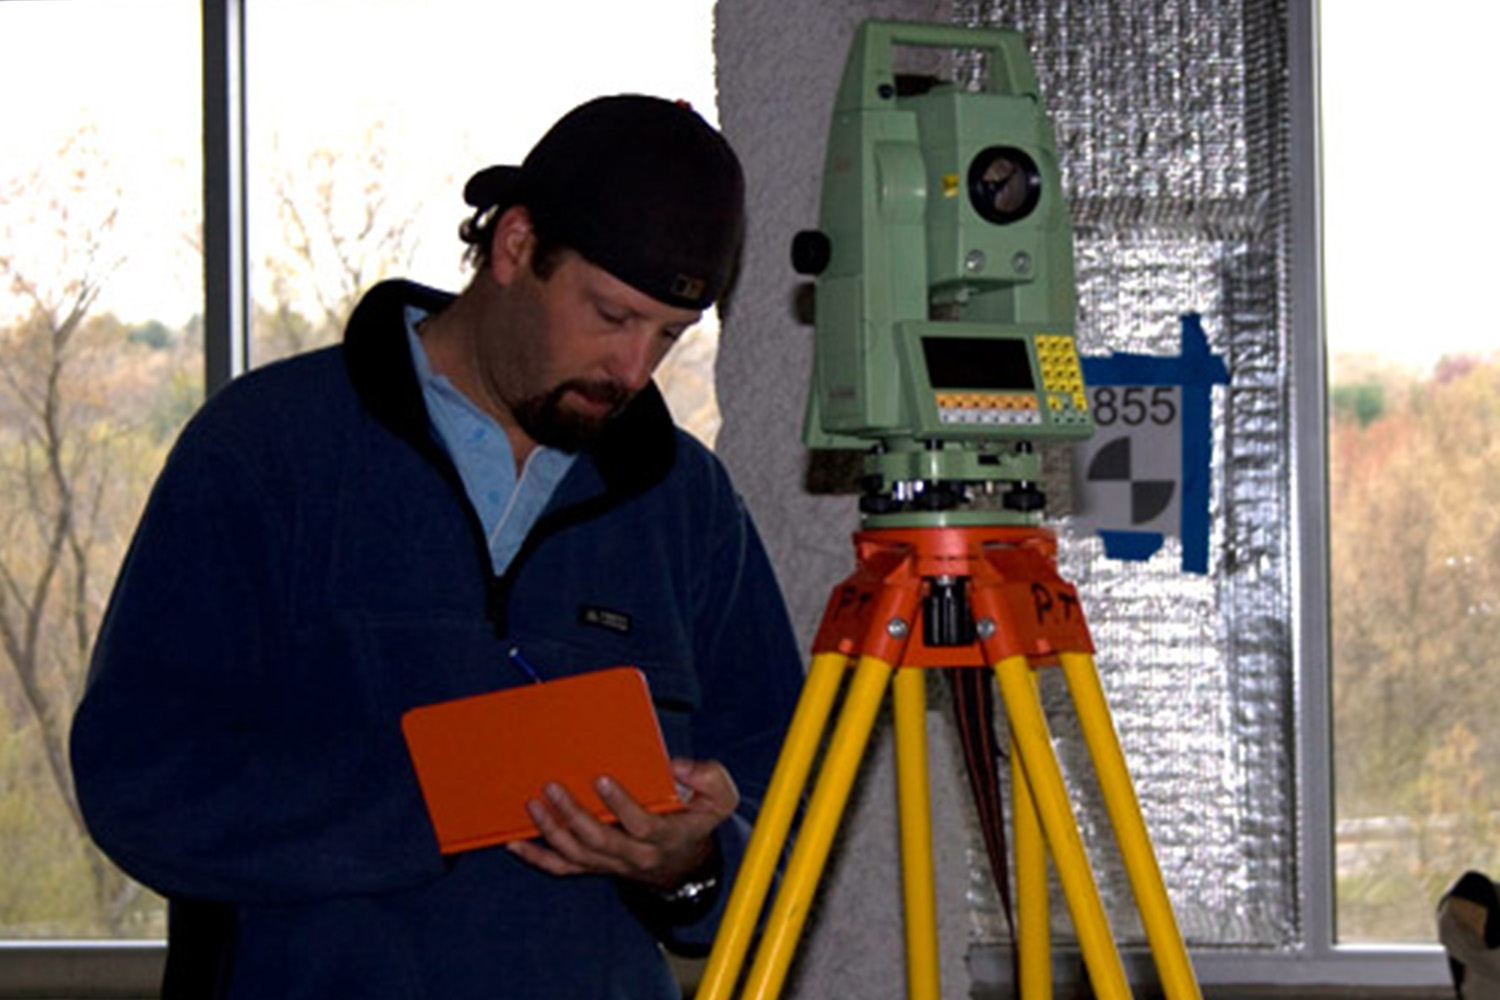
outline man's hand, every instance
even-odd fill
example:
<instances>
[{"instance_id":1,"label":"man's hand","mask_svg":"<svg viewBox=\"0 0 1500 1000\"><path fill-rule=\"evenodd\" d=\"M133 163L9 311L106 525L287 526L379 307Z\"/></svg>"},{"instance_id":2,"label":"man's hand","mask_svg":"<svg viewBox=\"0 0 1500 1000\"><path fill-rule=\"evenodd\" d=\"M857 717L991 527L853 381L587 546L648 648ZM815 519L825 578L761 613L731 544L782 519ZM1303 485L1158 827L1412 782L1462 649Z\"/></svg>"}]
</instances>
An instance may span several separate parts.
<instances>
[{"instance_id":1,"label":"man's hand","mask_svg":"<svg viewBox=\"0 0 1500 1000\"><path fill-rule=\"evenodd\" d=\"M674 889L707 862L712 850L713 830L734 812L740 800L737 789L727 769L717 761L672 760L675 780L686 789L686 810L661 816L648 811L607 775L596 782L596 792L618 819L618 824L603 824L586 811L559 785L547 785L545 800L532 800L527 807L542 836L537 840L511 843L507 848L526 862L555 875L606 874L633 880L660 889Z\"/></svg>"}]
</instances>

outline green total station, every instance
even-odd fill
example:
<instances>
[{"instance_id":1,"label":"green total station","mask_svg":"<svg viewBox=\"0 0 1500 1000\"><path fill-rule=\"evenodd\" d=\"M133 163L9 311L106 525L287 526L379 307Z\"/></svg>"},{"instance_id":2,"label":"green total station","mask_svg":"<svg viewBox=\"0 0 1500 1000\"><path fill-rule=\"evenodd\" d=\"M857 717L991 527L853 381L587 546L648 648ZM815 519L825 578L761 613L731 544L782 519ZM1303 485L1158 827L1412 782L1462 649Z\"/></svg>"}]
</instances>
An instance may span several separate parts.
<instances>
[{"instance_id":1,"label":"green total station","mask_svg":"<svg viewBox=\"0 0 1500 1000\"><path fill-rule=\"evenodd\" d=\"M1075 292L1071 225L1062 191L1054 131L1042 103L1037 76L1021 35L1011 31L869 20L857 32L837 94L827 146L818 230L799 233L792 248L796 270L816 277L814 369L803 438L811 449L865 449L862 508L867 527L1026 523L1038 518L1043 502L1035 444L1077 440L1094 432L1075 345ZM940 48L975 55L987 71L974 86L896 71L897 56ZM998 506L984 507L985 498L999 496Z\"/></svg>"}]
</instances>

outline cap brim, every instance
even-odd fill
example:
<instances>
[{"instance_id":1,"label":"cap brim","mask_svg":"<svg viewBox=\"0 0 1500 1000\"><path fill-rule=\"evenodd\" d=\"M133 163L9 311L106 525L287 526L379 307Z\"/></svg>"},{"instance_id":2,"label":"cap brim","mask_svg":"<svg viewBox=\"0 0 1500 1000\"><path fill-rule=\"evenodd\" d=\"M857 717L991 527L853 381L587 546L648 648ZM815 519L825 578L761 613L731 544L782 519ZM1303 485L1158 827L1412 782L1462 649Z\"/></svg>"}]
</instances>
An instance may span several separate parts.
<instances>
[{"instance_id":1,"label":"cap brim","mask_svg":"<svg viewBox=\"0 0 1500 1000\"><path fill-rule=\"evenodd\" d=\"M487 209L499 206L507 207L517 201L520 187L521 169L515 166L495 165L477 172L465 184L463 194L465 202L471 207L478 209Z\"/></svg>"}]
</instances>

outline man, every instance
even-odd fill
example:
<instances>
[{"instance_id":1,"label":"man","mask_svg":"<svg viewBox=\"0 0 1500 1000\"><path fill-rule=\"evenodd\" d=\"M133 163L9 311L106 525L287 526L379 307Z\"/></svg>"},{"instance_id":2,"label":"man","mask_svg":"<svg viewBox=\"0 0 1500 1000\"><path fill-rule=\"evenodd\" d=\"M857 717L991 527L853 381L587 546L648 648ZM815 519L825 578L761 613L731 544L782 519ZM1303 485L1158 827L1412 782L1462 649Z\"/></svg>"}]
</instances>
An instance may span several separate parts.
<instances>
[{"instance_id":1,"label":"man","mask_svg":"<svg viewBox=\"0 0 1500 1000\"><path fill-rule=\"evenodd\" d=\"M800 658L762 546L720 463L672 423L649 377L668 347L729 284L742 230L743 179L729 145L686 106L626 95L589 102L562 118L519 166L482 170L464 190L474 215L462 229L477 273L458 297L398 281L376 286L354 310L342 345L251 372L216 394L183 432L150 499L106 616L72 738L76 786L92 835L123 869L171 900L166 996L284 998L668 997L678 993L659 946L700 954L710 942L800 685ZM542 835L529 843L442 856L399 727L409 708L622 664L645 672L687 809L667 816L648 812L606 774L597 790L620 822L598 823L556 784L528 804Z\"/></svg>"}]
</instances>

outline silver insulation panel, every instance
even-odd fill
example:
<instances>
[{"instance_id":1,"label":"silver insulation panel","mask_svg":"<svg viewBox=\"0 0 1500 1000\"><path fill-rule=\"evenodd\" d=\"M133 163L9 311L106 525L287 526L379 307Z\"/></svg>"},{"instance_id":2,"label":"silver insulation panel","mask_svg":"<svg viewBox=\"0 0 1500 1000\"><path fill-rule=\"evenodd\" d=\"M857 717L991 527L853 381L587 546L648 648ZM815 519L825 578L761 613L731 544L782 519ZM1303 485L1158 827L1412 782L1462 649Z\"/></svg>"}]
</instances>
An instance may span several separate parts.
<instances>
[{"instance_id":1,"label":"silver insulation panel","mask_svg":"<svg viewBox=\"0 0 1500 1000\"><path fill-rule=\"evenodd\" d=\"M1233 383L1214 390L1209 573L1184 574L1176 540L1145 562L1106 560L1100 541L1064 517L1057 522L1063 575L1079 585L1096 643L1102 680L1181 929L1191 946L1291 948L1299 941L1294 793L1293 510L1288 484L1294 456L1289 407L1287 63L1285 0L1012 0L1005 2L956 1L950 15L956 24L1014 28L1027 36L1056 129L1075 228L1080 353L1178 354L1180 314L1199 312L1212 350L1226 359ZM1043 687L1083 836L1093 855L1100 889L1122 944L1145 938L1060 676ZM970 852L972 931L978 945L1008 937L976 832ZM1062 897L1054 892L1055 933L1071 933Z\"/></svg>"}]
</instances>

